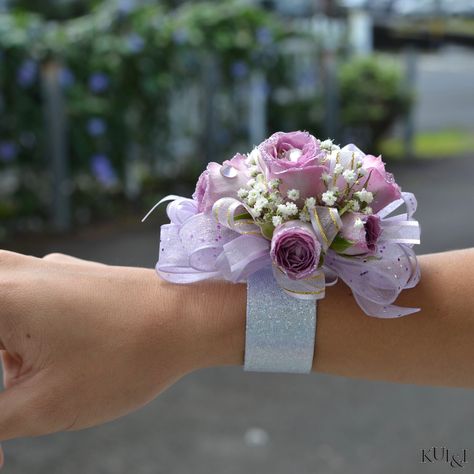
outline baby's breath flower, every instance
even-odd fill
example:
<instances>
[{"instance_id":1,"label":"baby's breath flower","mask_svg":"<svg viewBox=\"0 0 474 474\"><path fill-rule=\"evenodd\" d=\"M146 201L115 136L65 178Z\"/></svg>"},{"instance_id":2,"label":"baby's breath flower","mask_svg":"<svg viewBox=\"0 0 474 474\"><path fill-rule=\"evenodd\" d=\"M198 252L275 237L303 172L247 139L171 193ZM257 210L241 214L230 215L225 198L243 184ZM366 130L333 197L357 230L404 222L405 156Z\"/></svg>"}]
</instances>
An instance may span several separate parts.
<instances>
[{"instance_id":1,"label":"baby's breath flower","mask_svg":"<svg viewBox=\"0 0 474 474\"><path fill-rule=\"evenodd\" d=\"M256 202L259 196L259 193L255 190L253 189L249 191L247 197L247 203L251 206L253 206Z\"/></svg>"},{"instance_id":2,"label":"baby's breath flower","mask_svg":"<svg viewBox=\"0 0 474 474\"><path fill-rule=\"evenodd\" d=\"M261 155L259 150L256 146L251 152L249 156L253 158L255 162L259 162L257 161L259 160Z\"/></svg>"},{"instance_id":3,"label":"baby's breath flower","mask_svg":"<svg viewBox=\"0 0 474 474\"><path fill-rule=\"evenodd\" d=\"M268 203L268 199L262 196L261 196L257 198L255 205L255 207L259 207L262 208L266 207Z\"/></svg>"},{"instance_id":4,"label":"baby's breath flower","mask_svg":"<svg viewBox=\"0 0 474 474\"><path fill-rule=\"evenodd\" d=\"M305 200L305 206L309 209L311 209L315 207L316 205L316 201L314 197L310 197Z\"/></svg>"},{"instance_id":5,"label":"baby's breath flower","mask_svg":"<svg viewBox=\"0 0 474 474\"><path fill-rule=\"evenodd\" d=\"M364 225L363 221L360 218L356 218L353 225L355 229L361 229Z\"/></svg>"},{"instance_id":6,"label":"baby's breath flower","mask_svg":"<svg viewBox=\"0 0 474 474\"><path fill-rule=\"evenodd\" d=\"M299 219L304 222L309 222L310 220L310 216L307 210L302 210L299 214Z\"/></svg>"},{"instance_id":7,"label":"baby's breath flower","mask_svg":"<svg viewBox=\"0 0 474 474\"><path fill-rule=\"evenodd\" d=\"M320 143L320 147L321 149L330 150L333 144L333 140L331 139L326 139Z\"/></svg>"},{"instance_id":8,"label":"baby's breath flower","mask_svg":"<svg viewBox=\"0 0 474 474\"><path fill-rule=\"evenodd\" d=\"M249 192L248 190L244 188L240 188L237 192L238 197L242 199L246 198L247 197Z\"/></svg>"},{"instance_id":9,"label":"baby's breath flower","mask_svg":"<svg viewBox=\"0 0 474 474\"><path fill-rule=\"evenodd\" d=\"M343 165L342 165L339 163L337 163L334 168L334 174L339 175L337 174L341 174L344 169Z\"/></svg>"},{"instance_id":10,"label":"baby's breath flower","mask_svg":"<svg viewBox=\"0 0 474 474\"><path fill-rule=\"evenodd\" d=\"M349 203L350 209L357 212L358 211L360 210L360 205L358 201L356 200L350 200Z\"/></svg>"},{"instance_id":11,"label":"baby's breath flower","mask_svg":"<svg viewBox=\"0 0 474 474\"><path fill-rule=\"evenodd\" d=\"M295 203L289 202L288 202L284 204L279 204L277 207L277 212L279 212L283 217L287 217L298 214L298 209Z\"/></svg>"},{"instance_id":12,"label":"baby's breath flower","mask_svg":"<svg viewBox=\"0 0 474 474\"><path fill-rule=\"evenodd\" d=\"M269 181L268 184L271 189L278 189L278 188L280 184L280 180L278 179L273 179Z\"/></svg>"},{"instance_id":13,"label":"baby's breath flower","mask_svg":"<svg viewBox=\"0 0 474 474\"><path fill-rule=\"evenodd\" d=\"M248 155L245 161L245 162L247 166L251 166L256 165L259 159L260 155L260 153L258 149L256 148L254 148Z\"/></svg>"},{"instance_id":14,"label":"baby's breath flower","mask_svg":"<svg viewBox=\"0 0 474 474\"><path fill-rule=\"evenodd\" d=\"M255 185L256 181L254 178L251 178L251 179L247 181L246 185L249 187L253 187Z\"/></svg>"},{"instance_id":15,"label":"baby's breath flower","mask_svg":"<svg viewBox=\"0 0 474 474\"><path fill-rule=\"evenodd\" d=\"M345 181L349 184L354 184L357 179L357 175L355 171L351 169L347 169L343 171L342 175Z\"/></svg>"},{"instance_id":16,"label":"baby's breath flower","mask_svg":"<svg viewBox=\"0 0 474 474\"><path fill-rule=\"evenodd\" d=\"M250 211L252 215L252 216L257 218L261 216L262 209L259 207L253 207L255 208L251 208Z\"/></svg>"},{"instance_id":17,"label":"baby's breath flower","mask_svg":"<svg viewBox=\"0 0 474 474\"><path fill-rule=\"evenodd\" d=\"M286 205L288 215L290 216L298 214L298 208L295 203L291 202L287 202Z\"/></svg>"},{"instance_id":18,"label":"baby's breath flower","mask_svg":"<svg viewBox=\"0 0 474 474\"><path fill-rule=\"evenodd\" d=\"M333 140L331 139L326 139L320 143L320 148L323 150L331 152L331 151L335 150L339 150L339 146L333 144Z\"/></svg>"},{"instance_id":19,"label":"baby's breath flower","mask_svg":"<svg viewBox=\"0 0 474 474\"><path fill-rule=\"evenodd\" d=\"M253 189L257 191L258 192L263 193L268 190L267 189L264 183L260 182L258 182L253 185Z\"/></svg>"},{"instance_id":20,"label":"baby's breath flower","mask_svg":"<svg viewBox=\"0 0 474 474\"><path fill-rule=\"evenodd\" d=\"M287 191L287 197L291 200L295 201L299 199L300 195L300 194L299 190L295 189L291 189Z\"/></svg>"},{"instance_id":21,"label":"baby's breath flower","mask_svg":"<svg viewBox=\"0 0 474 474\"><path fill-rule=\"evenodd\" d=\"M281 216L277 215L276 215L272 217L272 224L276 227L282 224L283 220Z\"/></svg>"},{"instance_id":22,"label":"baby's breath flower","mask_svg":"<svg viewBox=\"0 0 474 474\"><path fill-rule=\"evenodd\" d=\"M281 200L281 198L279 194L274 192L271 192L268 197L268 198L271 202L275 202L276 203Z\"/></svg>"},{"instance_id":23,"label":"baby's breath flower","mask_svg":"<svg viewBox=\"0 0 474 474\"><path fill-rule=\"evenodd\" d=\"M363 211L363 213L367 215L371 215L373 212L372 208L370 206L366 206Z\"/></svg>"},{"instance_id":24,"label":"baby's breath flower","mask_svg":"<svg viewBox=\"0 0 474 474\"><path fill-rule=\"evenodd\" d=\"M326 184L330 182L332 178L331 175L325 172L323 174L322 172L321 178Z\"/></svg>"},{"instance_id":25,"label":"baby's breath flower","mask_svg":"<svg viewBox=\"0 0 474 474\"><path fill-rule=\"evenodd\" d=\"M322 199L325 204L329 206L333 206L335 203L337 199L336 191L335 193L333 190L330 190L325 192L322 195Z\"/></svg>"},{"instance_id":26,"label":"baby's breath flower","mask_svg":"<svg viewBox=\"0 0 474 474\"><path fill-rule=\"evenodd\" d=\"M252 177L256 177L260 172L260 170L258 166L250 166L249 169L250 174Z\"/></svg>"},{"instance_id":27,"label":"baby's breath flower","mask_svg":"<svg viewBox=\"0 0 474 474\"><path fill-rule=\"evenodd\" d=\"M373 200L373 193L369 191L367 191L364 187L362 190L355 193L354 193L358 198L361 202L366 202L364 203L370 204Z\"/></svg>"}]
</instances>

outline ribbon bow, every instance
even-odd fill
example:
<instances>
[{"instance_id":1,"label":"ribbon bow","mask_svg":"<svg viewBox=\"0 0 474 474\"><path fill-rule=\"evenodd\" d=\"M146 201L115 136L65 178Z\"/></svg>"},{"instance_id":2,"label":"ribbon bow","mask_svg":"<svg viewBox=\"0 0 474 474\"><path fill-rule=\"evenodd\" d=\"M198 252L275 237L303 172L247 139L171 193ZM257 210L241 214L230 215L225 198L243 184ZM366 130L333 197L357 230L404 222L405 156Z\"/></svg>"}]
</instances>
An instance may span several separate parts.
<instances>
[{"instance_id":1,"label":"ribbon bow","mask_svg":"<svg viewBox=\"0 0 474 474\"><path fill-rule=\"evenodd\" d=\"M310 212L311 226L322 248L324 259L323 265L308 278L301 280L292 280L277 267L273 265L275 279L285 292L297 298L317 300L324 297L325 287L334 284L340 278L350 287L358 304L368 315L385 318L397 317L416 312L419 308L402 308L392 304L403 289L414 287L420 278L419 267L411 246L420 242L419 224L412 217L416 209L416 199L412 193L402 193L402 198L388 205L377 213L381 220L382 233L378 243L377 255L370 257L351 257L340 255L331 249L331 244L342 227L342 223L337 209L323 206L316 206ZM270 241L262 237L261 229L248 215L251 211L244 203L232 198L222 198L215 202L210 213L199 213L195 200L169 195L156 204L143 220L161 203L169 201L167 208L170 224L161 226L160 251L156 271L165 279L174 283L189 283L211 278L220 278L235 282L245 282L251 274L266 266L272 265L270 257ZM407 212L391 217L387 217L402 205L406 204Z\"/></svg>"}]
</instances>

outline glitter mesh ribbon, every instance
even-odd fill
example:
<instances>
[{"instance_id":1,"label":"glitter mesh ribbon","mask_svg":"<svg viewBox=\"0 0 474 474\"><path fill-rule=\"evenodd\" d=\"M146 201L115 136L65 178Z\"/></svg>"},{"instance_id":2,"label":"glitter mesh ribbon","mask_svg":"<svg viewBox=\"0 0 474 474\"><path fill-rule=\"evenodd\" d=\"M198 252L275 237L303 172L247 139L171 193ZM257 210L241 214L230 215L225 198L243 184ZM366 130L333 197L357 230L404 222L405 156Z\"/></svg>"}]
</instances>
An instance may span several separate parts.
<instances>
[{"instance_id":1,"label":"glitter mesh ribbon","mask_svg":"<svg viewBox=\"0 0 474 474\"><path fill-rule=\"evenodd\" d=\"M247 312L244 369L248 371L303 373L309 373L312 366L316 327L316 311L317 303L313 300L296 299L284 292L274 278L272 268L268 266L250 275L248 279L247 288Z\"/></svg>"},{"instance_id":2,"label":"glitter mesh ribbon","mask_svg":"<svg viewBox=\"0 0 474 474\"><path fill-rule=\"evenodd\" d=\"M311 224L325 251L324 265L311 277L300 280L293 280L273 266L274 280L293 299L310 300L314 301L324 297L324 287L335 283L339 277L350 287L360 307L368 315L383 318L399 317L416 312L419 308L404 308L392 305L402 290L416 285L420 277L420 270L412 246L420 242L420 229L417 221L412 218L417 205L414 195L410 193L402 193L402 197L386 206L377 213L381 220L382 233L379 240L377 254L371 257L343 256L331 250L330 245L342 225L337 209L318 206L311 212ZM236 282L247 282L251 275L263 268L271 266L270 242L262 237L258 226L245 217L248 210L240 201L232 198L223 198L215 202L211 212L199 213L194 200L171 195L160 201L157 205L168 201L167 212L171 223L161 227L160 254L156 269L162 278L175 283L190 283L211 278L218 278ZM391 215L403 204L407 212L396 215Z\"/></svg>"}]
</instances>

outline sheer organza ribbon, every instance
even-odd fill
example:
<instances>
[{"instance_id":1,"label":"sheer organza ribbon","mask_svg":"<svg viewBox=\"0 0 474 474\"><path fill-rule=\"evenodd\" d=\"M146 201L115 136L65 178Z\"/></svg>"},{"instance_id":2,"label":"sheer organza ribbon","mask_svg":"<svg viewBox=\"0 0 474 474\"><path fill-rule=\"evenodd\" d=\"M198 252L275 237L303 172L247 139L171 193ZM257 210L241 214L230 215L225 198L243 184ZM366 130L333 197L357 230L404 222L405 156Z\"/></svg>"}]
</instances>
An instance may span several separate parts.
<instances>
[{"instance_id":1,"label":"sheer organza ribbon","mask_svg":"<svg viewBox=\"0 0 474 474\"><path fill-rule=\"evenodd\" d=\"M350 287L358 304L368 315L383 318L393 318L417 312L420 308L405 308L392 305L402 290L416 285L420 277L419 267L412 246L420 242L420 226L412 217L417 205L414 195L410 193L402 193L402 198L388 205L377 213L381 220L382 233L379 239L377 254L369 257L342 256L329 247L342 226L338 209L317 205L310 213L312 226L325 254L323 266L308 278L301 280L292 280L273 264L273 272L277 282L285 292L297 298L317 300L324 297L326 286L333 284L340 278ZM228 280L234 282L245 282L252 273L272 264L270 257L270 241L262 236L260 228L248 215L250 210L241 202L232 198L223 198L216 201L211 212L199 213L195 200L171 195L162 199L150 212L162 203L168 202L167 213L171 223L161 226L159 259L156 268L159 275L166 280L176 283L189 283L212 278ZM406 213L389 216L402 205L406 205Z\"/></svg>"}]
</instances>

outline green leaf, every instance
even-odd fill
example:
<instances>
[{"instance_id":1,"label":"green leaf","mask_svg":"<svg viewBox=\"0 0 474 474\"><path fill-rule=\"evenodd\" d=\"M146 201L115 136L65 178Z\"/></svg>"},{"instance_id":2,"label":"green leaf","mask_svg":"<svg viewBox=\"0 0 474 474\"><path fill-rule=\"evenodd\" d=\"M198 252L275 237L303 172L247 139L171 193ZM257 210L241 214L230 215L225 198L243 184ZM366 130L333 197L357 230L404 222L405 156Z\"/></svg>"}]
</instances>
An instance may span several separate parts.
<instances>
[{"instance_id":1,"label":"green leaf","mask_svg":"<svg viewBox=\"0 0 474 474\"><path fill-rule=\"evenodd\" d=\"M247 212L239 214L233 217L235 221L247 219L251 219L253 220L252 216Z\"/></svg>"},{"instance_id":2,"label":"green leaf","mask_svg":"<svg viewBox=\"0 0 474 474\"><path fill-rule=\"evenodd\" d=\"M342 253L352 245L354 244L354 242L349 240L347 240L342 237L338 235L339 236L336 236L332 243L331 242L330 248L338 253Z\"/></svg>"},{"instance_id":3,"label":"green leaf","mask_svg":"<svg viewBox=\"0 0 474 474\"><path fill-rule=\"evenodd\" d=\"M266 222L268 223L265 223L260 226L261 230L263 236L269 240L273 239L272 238L275 227L274 226L271 222Z\"/></svg>"}]
</instances>

